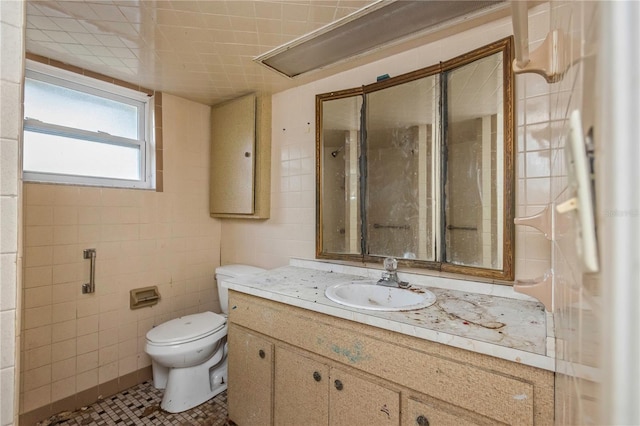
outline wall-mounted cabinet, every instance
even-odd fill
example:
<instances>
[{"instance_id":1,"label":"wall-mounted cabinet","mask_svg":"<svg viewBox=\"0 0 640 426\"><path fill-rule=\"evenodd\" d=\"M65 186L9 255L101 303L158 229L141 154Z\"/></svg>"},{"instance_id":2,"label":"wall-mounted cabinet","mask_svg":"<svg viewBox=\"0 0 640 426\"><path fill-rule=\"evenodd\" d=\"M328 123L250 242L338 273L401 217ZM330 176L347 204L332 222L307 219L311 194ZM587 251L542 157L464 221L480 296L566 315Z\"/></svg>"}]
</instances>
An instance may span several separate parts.
<instances>
[{"instance_id":1,"label":"wall-mounted cabinet","mask_svg":"<svg viewBox=\"0 0 640 426\"><path fill-rule=\"evenodd\" d=\"M212 107L210 205L210 213L212 217L227 218L268 219L270 214L271 108L271 97L252 94Z\"/></svg>"}]
</instances>

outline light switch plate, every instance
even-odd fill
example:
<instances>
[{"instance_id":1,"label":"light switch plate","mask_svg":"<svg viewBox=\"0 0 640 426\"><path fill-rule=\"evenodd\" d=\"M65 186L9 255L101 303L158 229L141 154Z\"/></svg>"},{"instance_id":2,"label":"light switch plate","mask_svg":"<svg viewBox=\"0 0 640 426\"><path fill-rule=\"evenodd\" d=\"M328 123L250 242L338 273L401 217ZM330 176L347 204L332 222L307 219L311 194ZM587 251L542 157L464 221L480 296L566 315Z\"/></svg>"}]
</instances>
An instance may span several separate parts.
<instances>
[{"instance_id":1,"label":"light switch plate","mask_svg":"<svg viewBox=\"0 0 640 426\"><path fill-rule=\"evenodd\" d=\"M596 237L594 206L592 192L590 166L585 144L580 111L576 110L571 113L570 120L570 132L565 146L570 188L574 194L573 209L567 209L566 203L561 205L567 210L573 210L576 214L576 246L578 253L581 258L585 272L597 272L599 268Z\"/></svg>"}]
</instances>

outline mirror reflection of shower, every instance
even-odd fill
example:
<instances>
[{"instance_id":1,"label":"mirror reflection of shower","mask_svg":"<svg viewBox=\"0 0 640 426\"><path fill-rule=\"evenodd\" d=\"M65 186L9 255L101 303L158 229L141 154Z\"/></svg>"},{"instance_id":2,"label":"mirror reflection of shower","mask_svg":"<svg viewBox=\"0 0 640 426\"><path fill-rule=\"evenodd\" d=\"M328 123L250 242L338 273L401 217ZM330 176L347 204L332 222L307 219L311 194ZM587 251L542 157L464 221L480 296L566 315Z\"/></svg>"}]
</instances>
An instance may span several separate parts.
<instances>
[{"instance_id":1,"label":"mirror reflection of shower","mask_svg":"<svg viewBox=\"0 0 640 426\"><path fill-rule=\"evenodd\" d=\"M344 146L339 147L337 150L331 152L331 156L334 158L336 158L339 152L343 150L344 148Z\"/></svg>"}]
</instances>

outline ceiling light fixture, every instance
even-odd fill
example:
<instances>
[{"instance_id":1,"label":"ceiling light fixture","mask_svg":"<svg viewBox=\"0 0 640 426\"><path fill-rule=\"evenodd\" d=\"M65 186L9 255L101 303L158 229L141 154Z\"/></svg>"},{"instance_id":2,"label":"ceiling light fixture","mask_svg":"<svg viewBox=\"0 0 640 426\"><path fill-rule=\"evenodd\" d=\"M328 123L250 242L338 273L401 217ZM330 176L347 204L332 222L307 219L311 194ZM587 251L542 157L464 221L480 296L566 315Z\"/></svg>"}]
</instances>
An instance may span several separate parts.
<instances>
[{"instance_id":1,"label":"ceiling light fixture","mask_svg":"<svg viewBox=\"0 0 640 426\"><path fill-rule=\"evenodd\" d=\"M475 0L455 1L420 0L414 1L390 1L380 0L354 13L255 58L254 60L288 77L293 77L359 56L371 51L408 38L431 32L462 19L491 10L505 4L504 0L490 1Z\"/></svg>"}]
</instances>

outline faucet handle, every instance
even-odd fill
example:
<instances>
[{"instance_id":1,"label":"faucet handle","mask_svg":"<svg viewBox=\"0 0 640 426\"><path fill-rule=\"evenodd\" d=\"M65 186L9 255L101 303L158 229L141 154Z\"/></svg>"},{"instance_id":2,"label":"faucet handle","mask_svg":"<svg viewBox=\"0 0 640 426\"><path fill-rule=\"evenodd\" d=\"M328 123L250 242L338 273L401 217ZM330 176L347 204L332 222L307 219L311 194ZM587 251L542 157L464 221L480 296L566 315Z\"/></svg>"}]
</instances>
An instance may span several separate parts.
<instances>
[{"instance_id":1,"label":"faucet handle","mask_svg":"<svg viewBox=\"0 0 640 426\"><path fill-rule=\"evenodd\" d=\"M397 270L397 261L395 258L391 257L386 257L388 258L385 258L383 263L384 269L388 272L393 272Z\"/></svg>"}]
</instances>

